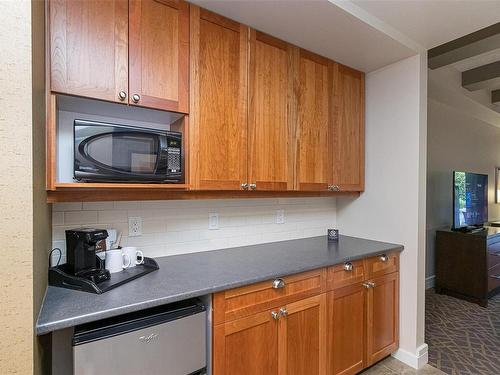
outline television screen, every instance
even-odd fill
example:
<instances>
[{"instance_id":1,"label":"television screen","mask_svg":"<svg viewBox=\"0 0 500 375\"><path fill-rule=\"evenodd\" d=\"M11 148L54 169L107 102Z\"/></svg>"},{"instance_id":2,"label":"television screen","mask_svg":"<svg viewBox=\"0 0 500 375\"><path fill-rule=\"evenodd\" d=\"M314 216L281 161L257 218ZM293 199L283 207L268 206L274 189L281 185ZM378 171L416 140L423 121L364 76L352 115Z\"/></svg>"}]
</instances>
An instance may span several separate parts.
<instances>
[{"instance_id":1,"label":"television screen","mask_svg":"<svg viewBox=\"0 0 500 375\"><path fill-rule=\"evenodd\" d=\"M453 175L454 193L453 201L454 209L454 213L453 228L459 228L469 226L479 226L484 224L488 219L488 175L454 171Z\"/></svg>"}]
</instances>

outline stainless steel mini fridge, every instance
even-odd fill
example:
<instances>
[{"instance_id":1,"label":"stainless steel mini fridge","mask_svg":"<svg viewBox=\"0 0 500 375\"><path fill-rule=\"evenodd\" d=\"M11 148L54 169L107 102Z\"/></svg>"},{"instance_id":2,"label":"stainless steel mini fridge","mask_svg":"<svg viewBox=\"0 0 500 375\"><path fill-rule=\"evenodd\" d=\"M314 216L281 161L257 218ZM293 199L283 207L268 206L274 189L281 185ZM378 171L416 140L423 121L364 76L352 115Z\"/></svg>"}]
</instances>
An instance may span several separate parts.
<instances>
[{"instance_id":1,"label":"stainless steel mini fridge","mask_svg":"<svg viewBox=\"0 0 500 375\"><path fill-rule=\"evenodd\" d=\"M86 324L76 327L73 339L73 363L75 375L105 374L158 375L184 375L205 374L206 364L206 313L204 305L196 299L176 303L103 320L98 322Z\"/></svg>"}]
</instances>

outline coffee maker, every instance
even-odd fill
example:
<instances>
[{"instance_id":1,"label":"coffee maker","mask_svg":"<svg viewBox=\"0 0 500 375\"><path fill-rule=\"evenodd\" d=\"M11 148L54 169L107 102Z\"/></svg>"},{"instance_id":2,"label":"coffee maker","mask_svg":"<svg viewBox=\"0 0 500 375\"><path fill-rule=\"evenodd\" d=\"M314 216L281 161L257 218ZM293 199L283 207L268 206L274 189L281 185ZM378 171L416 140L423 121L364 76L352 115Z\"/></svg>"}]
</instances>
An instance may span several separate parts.
<instances>
[{"instance_id":1,"label":"coffee maker","mask_svg":"<svg viewBox=\"0 0 500 375\"><path fill-rule=\"evenodd\" d=\"M104 262L95 253L105 249L105 240L108 236L107 230L88 228L83 228L74 230L66 230L67 269L69 273L75 276L85 278L96 283L111 279L109 271L104 268Z\"/></svg>"}]
</instances>

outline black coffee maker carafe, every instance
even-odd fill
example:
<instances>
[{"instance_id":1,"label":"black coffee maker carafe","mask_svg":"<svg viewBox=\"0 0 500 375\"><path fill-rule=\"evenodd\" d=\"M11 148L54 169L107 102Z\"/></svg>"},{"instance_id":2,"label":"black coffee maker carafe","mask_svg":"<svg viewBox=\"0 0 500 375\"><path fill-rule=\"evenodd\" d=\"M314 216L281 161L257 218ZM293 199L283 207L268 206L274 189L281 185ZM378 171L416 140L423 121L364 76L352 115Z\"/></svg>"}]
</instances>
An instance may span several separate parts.
<instances>
[{"instance_id":1,"label":"black coffee maker carafe","mask_svg":"<svg viewBox=\"0 0 500 375\"><path fill-rule=\"evenodd\" d=\"M66 258L68 271L75 276L86 278L97 283L110 279L110 273L104 267L104 262L96 255L96 251L105 250L99 246L103 246L108 235L107 230L88 228L83 228L74 230L66 230Z\"/></svg>"}]
</instances>

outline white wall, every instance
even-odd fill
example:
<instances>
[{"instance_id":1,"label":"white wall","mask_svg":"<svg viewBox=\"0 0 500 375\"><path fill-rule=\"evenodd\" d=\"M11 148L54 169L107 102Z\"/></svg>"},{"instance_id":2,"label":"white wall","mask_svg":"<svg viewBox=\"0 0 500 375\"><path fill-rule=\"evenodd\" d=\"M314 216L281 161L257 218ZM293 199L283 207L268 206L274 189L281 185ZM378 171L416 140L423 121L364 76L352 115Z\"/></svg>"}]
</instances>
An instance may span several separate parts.
<instances>
[{"instance_id":1,"label":"white wall","mask_svg":"<svg viewBox=\"0 0 500 375\"><path fill-rule=\"evenodd\" d=\"M400 270L400 349L395 356L416 368L427 362L427 348L424 342L424 320L425 288L424 284L425 234L425 162L426 122L426 56L417 55L366 75L366 190L358 199L346 198L337 198L337 220L340 231L345 234L403 244L405 248L401 255Z\"/></svg>"},{"instance_id":2,"label":"white wall","mask_svg":"<svg viewBox=\"0 0 500 375\"><path fill-rule=\"evenodd\" d=\"M334 198L280 198L274 199L219 200L116 202L76 203L61 203L53 205L53 246L65 250L64 230L84 226L103 228L116 228L123 233L122 245L138 246L146 256L154 257L202 251L308 237L326 235L327 228L336 227L336 202ZM143 217L143 236L128 237L128 217ZM216 211L219 215L219 230L208 230L208 214ZM285 210L285 224L276 224L276 210Z\"/></svg>"},{"instance_id":3,"label":"white wall","mask_svg":"<svg viewBox=\"0 0 500 375\"><path fill-rule=\"evenodd\" d=\"M500 219L500 204L495 204L495 167L500 167L500 128L491 125L478 119L464 115L455 108L430 98L428 109L428 162L427 185L428 192L427 209L427 253L426 276L431 278L435 273L434 249L436 229L452 226L452 170L468 171L489 175L488 198L488 211L490 220Z\"/></svg>"}]
</instances>

